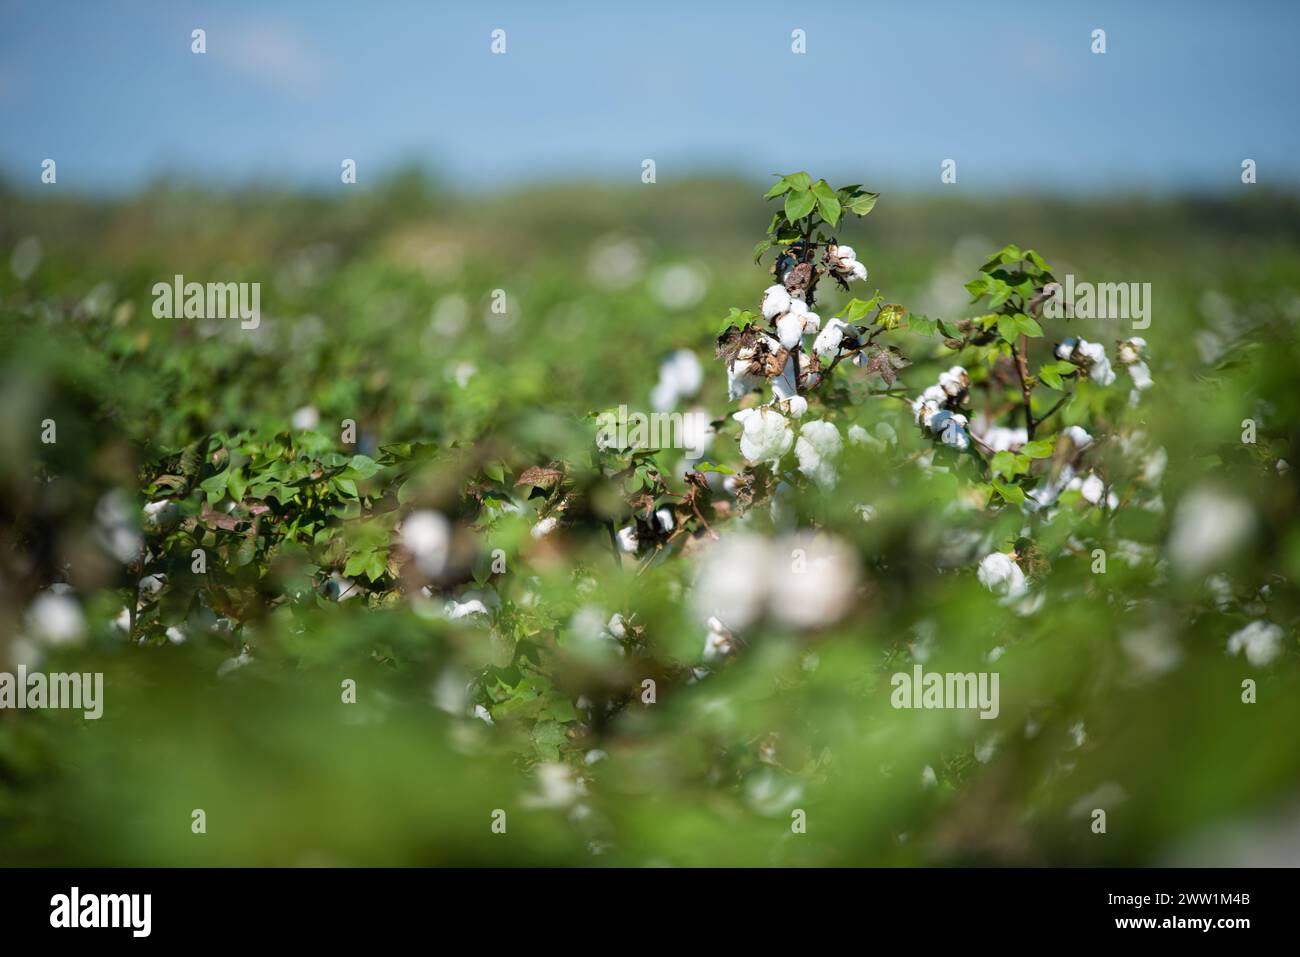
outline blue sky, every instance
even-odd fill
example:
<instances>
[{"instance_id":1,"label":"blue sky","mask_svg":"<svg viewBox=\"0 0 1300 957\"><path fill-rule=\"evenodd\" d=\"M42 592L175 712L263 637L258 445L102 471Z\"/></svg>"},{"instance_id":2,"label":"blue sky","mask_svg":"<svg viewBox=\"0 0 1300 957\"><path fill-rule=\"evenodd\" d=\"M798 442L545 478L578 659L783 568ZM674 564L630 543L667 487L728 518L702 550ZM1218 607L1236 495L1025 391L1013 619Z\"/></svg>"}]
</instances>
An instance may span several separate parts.
<instances>
[{"instance_id":1,"label":"blue sky","mask_svg":"<svg viewBox=\"0 0 1300 957\"><path fill-rule=\"evenodd\" d=\"M683 172L720 169L758 176L799 168L891 189L938 187L940 162L955 158L961 190L1165 191L1236 186L1243 157L1257 160L1261 183L1300 183L1300 125L1297 121L1299 2L1003 3L999 2L647 3L237 2L0 2L0 172L21 184L37 184L42 158L57 158L60 184L88 190L132 188L161 173L235 182L261 178L333 189L343 157L356 159L362 182L401 162L416 160L472 188L586 175L637 182L643 158L656 159L660 181ZM207 30L207 55L190 53L190 32ZM507 54L488 51L493 28L506 30ZM790 53L790 33L806 30L808 54ZM1094 27L1106 30L1106 54L1089 51Z\"/></svg>"}]
</instances>

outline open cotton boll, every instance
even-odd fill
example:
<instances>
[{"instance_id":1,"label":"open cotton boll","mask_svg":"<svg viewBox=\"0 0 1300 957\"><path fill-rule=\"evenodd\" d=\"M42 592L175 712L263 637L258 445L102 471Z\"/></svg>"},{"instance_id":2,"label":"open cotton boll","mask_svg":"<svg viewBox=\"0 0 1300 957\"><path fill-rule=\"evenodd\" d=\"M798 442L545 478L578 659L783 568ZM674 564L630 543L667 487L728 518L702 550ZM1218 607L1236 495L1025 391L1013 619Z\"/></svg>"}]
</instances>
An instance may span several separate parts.
<instances>
[{"instance_id":1,"label":"open cotton boll","mask_svg":"<svg viewBox=\"0 0 1300 957\"><path fill-rule=\"evenodd\" d=\"M861 281L865 281L868 275L868 271L864 264L858 261L853 261L850 273L854 279Z\"/></svg>"},{"instance_id":2,"label":"open cotton boll","mask_svg":"<svg viewBox=\"0 0 1300 957\"><path fill-rule=\"evenodd\" d=\"M310 405L299 408L292 413L291 422L292 428L296 431L309 431L315 429L319 423L319 412L315 407Z\"/></svg>"},{"instance_id":3,"label":"open cotton boll","mask_svg":"<svg viewBox=\"0 0 1300 957\"><path fill-rule=\"evenodd\" d=\"M771 564L770 550L772 546L766 538L747 532L737 532L724 535L704 551L691 595L692 605L700 620L718 619L718 631L726 631L723 627L742 630L755 621L761 613L768 595Z\"/></svg>"},{"instance_id":4,"label":"open cotton boll","mask_svg":"<svg viewBox=\"0 0 1300 957\"><path fill-rule=\"evenodd\" d=\"M26 627L31 638L50 647L62 647L82 644L85 637L85 621L80 606L75 599L66 594L50 589L38 595L29 606L26 617Z\"/></svg>"},{"instance_id":5,"label":"open cotton boll","mask_svg":"<svg viewBox=\"0 0 1300 957\"><path fill-rule=\"evenodd\" d=\"M796 395L788 400L788 409L792 418L801 418L806 412L808 408L808 403L806 399L801 396Z\"/></svg>"},{"instance_id":6,"label":"open cotton boll","mask_svg":"<svg viewBox=\"0 0 1300 957\"><path fill-rule=\"evenodd\" d=\"M833 359L840 349L844 337L846 326L840 318L831 318L817 336L813 344L813 350L816 355L825 360Z\"/></svg>"},{"instance_id":7,"label":"open cotton boll","mask_svg":"<svg viewBox=\"0 0 1300 957\"><path fill-rule=\"evenodd\" d=\"M777 327L778 336L781 346L787 349L793 349L800 341L804 331L804 320L802 316L789 313L778 320Z\"/></svg>"},{"instance_id":8,"label":"open cotton boll","mask_svg":"<svg viewBox=\"0 0 1300 957\"><path fill-rule=\"evenodd\" d=\"M168 531L179 523L181 516L180 506L174 501L164 499L148 503L143 507L145 527L152 531Z\"/></svg>"},{"instance_id":9,"label":"open cotton boll","mask_svg":"<svg viewBox=\"0 0 1300 957\"><path fill-rule=\"evenodd\" d=\"M428 577L436 577L445 570L448 560L452 532L450 522L441 513L430 510L414 511L404 519L400 528L402 545L411 553L420 571Z\"/></svg>"},{"instance_id":10,"label":"open cotton boll","mask_svg":"<svg viewBox=\"0 0 1300 957\"><path fill-rule=\"evenodd\" d=\"M767 288L764 293L761 310L764 318L770 320L788 312L791 307L791 296L783 285L776 284Z\"/></svg>"},{"instance_id":11,"label":"open cotton boll","mask_svg":"<svg viewBox=\"0 0 1300 957\"><path fill-rule=\"evenodd\" d=\"M834 424L822 420L815 420L802 425L795 449L801 472L823 488L833 487L837 480L835 462L842 450L842 439Z\"/></svg>"},{"instance_id":12,"label":"open cotton boll","mask_svg":"<svg viewBox=\"0 0 1300 957\"><path fill-rule=\"evenodd\" d=\"M771 382L774 397L779 401L785 401L796 396L798 392L796 385L794 359L791 355L787 360L781 375L773 378Z\"/></svg>"},{"instance_id":13,"label":"open cotton boll","mask_svg":"<svg viewBox=\"0 0 1300 957\"><path fill-rule=\"evenodd\" d=\"M627 553L633 554L639 549L639 539L635 525L630 525L619 529L617 533L617 538L620 549Z\"/></svg>"},{"instance_id":14,"label":"open cotton boll","mask_svg":"<svg viewBox=\"0 0 1300 957\"><path fill-rule=\"evenodd\" d=\"M1205 487L1190 490L1179 502L1174 515L1173 526L1167 545L1167 551L1175 567L1184 574L1195 575L1228 558L1251 539L1255 530L1255 515L1252 505L1243 499Z\"/></svg>"},{"instance_id":15,"label":"open cotton boll","mask_svg":"<svg viewBox=\"0 0 1300 957\"><path fill-rule=\"evenodd\" d=\"M1093 440L1089 433L1081 427L1077 425L1072 425L1063 430L1063 433L1077 449L1082 450L1087 448L1092 444Z\"/></svg>"},{"instance_id":16,"label":"open cotton boll","mask_svg":"<svg viewBox=\"0 0 1300 957\"><path fill-rule=\"evenodd\" d=\"M703 382L703 369L697 357L690 350L680 349L671 353L661 364L658 383L652 392L651 401L657 411L666 411L676 406L680 400L694 396L699 390Z\"/></svg>"},{"instance_id":17,"label":"open cotton boll","mask_svg":"<svg viewBox=\"0 0 1300 957\"><path fill-rule=\"evenodd\" d=\"M859 575L859 564L855 552L837 538L822 536L792 535L779 541L771 550L770 591L768 602L773 617L782 624L801 629L824 627L842 618L853 604Z\"/></svg>"},{"instance_id":18,"label":"open cotton boll","mask_svg":"<svg viewBox=\"0 0 1300 957\"><path fill-rule=\"evenodd\" d=\"M850 246L846 245L838 245L831 248L829 251L834 258L849 260L857 260L856 251Z\"/></svg>"},{"instance_id":19,"label":"open cotton boll","mask_svg":"<svg viewBox=\"0 0 1300 957\"><path fill-rule=\"evenodd\" d=\"M550 534L558 526L558 519L553 516L548 516L539 520L530 530L531 537L536 540L539 540Z\"/></svg>"},{"instance_id":20,"label":"open cotton boll","mask_svg":"<svg viewBox=\"0 0 1300 957\"><path fill-rule=\"evenodd\" d=\"M450 621L458 620L476 615L488 616L489 612L483 601L477 599L461 602L451 599L444 604L444 616Z\"/></svg>"},{"instance_id":21,"label":"open cotton boll","mask_svg":"<svg viewBox=\"0 0 1300 957\"><path fill-rule=\"evenodd\" d=\"M1024 573L1009 553L994 552L989 554L981 561L977 573L978 581L990 591L1011 598L1017 598L1024 595L1028 590L1027 582Z\"/></svg>"},{"instance_id":22,"label":"open cotton boll","mask_svg":"<svg viewBox=\"0 0 1300 957\"><path fill-rule=\"evenodd\" d=\"M1275 624L1264 621L1254 621L1233 634L1228 640L1227 649L1229 654L1237 655L1243 652L1251 665L1261 667L1270 663L1282 654L1283 630Z\"/></svg>"},{"instance_id":23,"label":"open cotton boll","mask_svg":"<svg viewBox=\"0 0 1300 957\"><path fill-rule=\"evenodd\" d=\"M740 441L740 449L743 456L751 462L768 462L780 459L793 446L794 436L787 419L778 412L769 408L744 410L732 416L743 425Z\"/></svg>"},{"instance_id":24,"label":"open cotton boll","mask_svg":"<svg viewBox=\"0 0 1300 957\"><path fill-rule=\"evenodd\" d=\"M1154 384L1148 366L1143 362L1137 362L1127 367L1136 388L1141 391L1151 387Z\"/></svg>"},{"instance_id":25,"label":"open cotton boll","mask_svg":"<svg viewBox=\"0 0 1300 957\"><path fill-rule=\"evenodd\" d=\"M1095 473L1091 473L1081 482L1079 490L1084 500L1094 505L1100 504L1105 493L1105 487L1103 481Z\"/></svg>"},{"instance_id":26,"label":"open cotton boll","mask_svg":"<svg viewBox=\"0 0 1300 957\"><path fill-rule=\"evenodd\" d=\"M747 359L742 362L734 362L727 367L728 380L728 397L732 400L739 400L752 391L761 387L763 380L761 376L750 374L745 371L737 371L738 369L745 370L749 368L749 360Z\"/></svg>"}]
</instances>

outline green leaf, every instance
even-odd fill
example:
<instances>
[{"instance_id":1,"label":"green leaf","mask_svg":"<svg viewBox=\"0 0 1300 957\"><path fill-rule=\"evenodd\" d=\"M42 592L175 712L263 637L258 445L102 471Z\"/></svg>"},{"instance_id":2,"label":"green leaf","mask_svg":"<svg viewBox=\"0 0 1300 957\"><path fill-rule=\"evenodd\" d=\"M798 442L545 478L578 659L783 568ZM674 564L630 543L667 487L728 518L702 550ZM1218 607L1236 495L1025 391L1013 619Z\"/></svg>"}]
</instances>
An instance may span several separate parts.
<instances>
[{"instance_id":1,"label":"green leaf","mask_svg":"<svg viewBox=\"0 0 1300 957\"><path fill-rule=\"evenodd\" d=\"M1030 337L1043 337L1043 331L1038 322L1026 314L1020 313L1014 317L1017 325L1022 333Z\"/></svg>"},{"instance_id":2,"label":"green leaf","mask_svg":"<svg viewBox=\"0 0 1300 957\"><path fill-rule=\"evenodd\" d=\"M495 482L501 483L505 481L505 474L502 462L488 462L484 468L484 473Z\"/></svg>"},{"instance_id":3,"label":"green leaf","mask_svg":"<svg viewBox=\"0 0 1300 957\"><path fill-rule=\"evenodd\" d=\"M208 504L214 504L224 496L231 472L227 470L212 476L201 482L199 487L207 494Z\"/></svg>"},{"instance_id":4,"label":"green leaf","mask_svg":"<svg viewBox=\"0 0 1300 957\"><path fill-rule=\"evenodd\" d=\"M1001 338L1010 343L1014 343L1020 334L1020 330L1018 325L1011 316L999 316L997 322L998 332Z\"/></svg>"},{"instance_id":5,"label":"green leaf","mask_svg":"<svg viewBox=\"0 0 1300 957\"><path fill-rule=\"evenodd\" d=\"M781 177L776 184L771 187L765 195L763 199L770 199L783 194L792 188L788 177Z\"/></svg>"},{"instance_id":6,"label":"green leaf","mask_svg":"<svg viewBox=\"0 0 1300 957\"><path fill-rule=\"evenodd\" d=\"M1014 453L1005 450L995 453L991 461L991 467L994 472L999 474L1008 476L1013 474L1015 459Z\"/></svg>"},{"instance_id":7,"label":"green leaf","mask_svg":"<svg viewBox=\"0 0 1300 957\"><path fill-rule=\"evenodd\" d=\"M811 187L811 192L816 198L818 207L823 219L833 226L837 223L841 215L841 207L835 192L823 178Z\"/></svg>"},{"instance_id":8,"label":"green leaf","mask_svg":"<svg viewBox=\"0 0 1300 957\"><path fill-rule=\"evenodd\" d=\"M871 192L865 192L851 199L843 205L858 216L864 216L872 210L879 197L879 193Z\"/></svg>"},{"instance_id":9,"label":"green leaf","mask_svg":"<svg viewBox=\"0 0 1300 957\"><path fill-rule=\"evenodd\" d=\"M1041 459L1050 457L1052 455L1054 446L1051 441L1043 440L1038 440L1026 444L1022 449L1023 454L1032 459Z\"/></svg>"},{"instance_id":10,"label":"green leaf","mask_svg":"<svg viewBox=\"0 0 1300 957\"><path fill-rule=\"evenodd\" d=\"M817 204L817 198L809 191L799 191L793 190L786 195L784 208L787 219L792 222L801 219L811 213Z\"/></svg>"},{"instance_id":11,"label":"green leaf","mask_svg":"<svg viewBox=\"0 0 1300 957\"><path fill-rule=\"evenodd\" d=\"M925 336L932 336L936 330L937 324L937 320L932 320L924 316L914 314L908 317L908 328L912 331Z\"/></svg>"},{"instance_id":12,"label":"green leaf","mask_svg":"<svg viewBox=\"0 0 1300 957\"><path fill-rule=\"evenodd\" d=\"M694 470L701 473L713 472L728 475L735 475L734 470L724 465L709 462L705 461L701 461L694 465Z\"/></svg>"},{"instance_id":13,"label":"green leaf","mask_svg":"<svg viewBox=\"0 0 1300 957\"><path fill-rule=\"evenodd\" d=\"M759 262L764 254L774 245L772 239L764 239L757 244L754 248L753 256L755 263Z\"/></svg>"},{"instance_id":14,"label":"green leaf","mask_svg":"<svg viewBox=\"0 0 1300 957\"><path fill-rule=\"evenodd\" d=\"M810 175L805 172L799 172L788 174L785 178L790 184L793 189L801 191L809 189L812 181Z\"/></svg>"}]
</instances>

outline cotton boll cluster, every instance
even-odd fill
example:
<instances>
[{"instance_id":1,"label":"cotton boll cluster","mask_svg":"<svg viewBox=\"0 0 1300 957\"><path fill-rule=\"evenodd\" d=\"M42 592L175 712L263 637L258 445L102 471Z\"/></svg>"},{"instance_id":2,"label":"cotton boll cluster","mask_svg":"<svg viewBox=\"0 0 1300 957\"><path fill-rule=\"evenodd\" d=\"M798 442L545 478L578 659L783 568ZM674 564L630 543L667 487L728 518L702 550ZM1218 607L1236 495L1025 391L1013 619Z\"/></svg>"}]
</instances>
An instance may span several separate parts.
<instances>
[{"instance_id":1,"label":"cotton boll cluster","mask_svg":"<svg viewBox=\"0 0 1300 957\"><path fill-rule=\"evenodd\" d=\"M778 412L769 408L743 409L731 417L742 425L740 448L742 455L751 462L776 462L789 451L794 442L794 436L788 420Z\"/></svg>"},{"instance_id":2,"label":"cotton boll cluster","mask_svg":"<svg viewBox=\"0 0 1300 957\"><path fill-rule=\"evenodd\" d=\"M978 581L990 591L1010 599L1020 598L1028 592L1027 580L1013 553L992 552L980 562L977 573Z\"/></svg>"},{"instance_id":3,"label":"cotton boll cluster","mask_svg":"<svg viewBox=\"0 0 1300 957\"><path fill-rule=\"evenodd\" d=\"M866 267L857 260L856 253L852 247L845 245L831 245L827 251L827 262L833 277L845 283L854 280L866 280L868 273Z\"/></svg>"},{"instance_id":4,"label":"cotton boll cluster","mask_svg":"<svg viewBox=\"0 0 1300 957\"><path fill-rule=\"evenodd\" d=\"M842 439L834 424L823 420L814 420L802 425L795 447L800 471L823 489L832 488L836 483L838 478L835 465L842 449Z\"/></svg>"},{"instance_id":5,"label":"cotton boll cluster","mask_svg":"<svg viewBox=\"0 0 1300 957\"><path fill-rule=\"evenodd\" d=\"M1235 656L1244 653L1251 666L1262 667L1271 663L1282 654L1283 630L1275 624L1264 621L1254 621L1234 633L1229 639L1227 645L1227 652Z\"/></svg>"},{"instance_id":6,"label":"cotton boll cluster","mask_svg":"<svg viewBox=\"0 0 1300 957\"><path fill-rule=\"evenodd\" d=\"M1071 337L1063 340L1055 349L1055 355L1060 359L1070 361L1086 369L1088 378L1099 386L1108 386L1114 383L1116 376L1102 344L1089 342L1083 338L1076 339Z\"/></svg>"},{"instance_id":7,"label":"cotton boll cluster","mask_svg":"<svg viewBox=\"0 0 1300 957\"><path fill-rule=\"evenodd\" d=\"M680 401L695 396L703 383L703 369L697 357L689 350L681 349L673 352L665 359L660 368L658 381L651 394L651 405L657 411L669 411L677 407Z\"/></svg>"},{"instance_id":8,"label":"cotton boll cluster","mask_svg":"<svg viewBox=\"0 0 1300 957\"><path fill-rule=\"evenodd\" d=\"M1129 340L1120 342L1117 348L1117 359L1128 371L1133 380L1134 386L1139 392L1151 387L1153 382L1149 369L1142 357L1143 352L1146 346L1146 340L1140 337L1135 337Z\"/></svg>"},{"instance_id":9,"label":"cotton boll cluster","mask_svg":"<svg viewBox=\"0 0 1300 957\"><path fill-rule=\"evenodd\" d=\"M943 444L961 451L968 449L971 443L967 417L956 411L967 396L970 380L965 368L954 366L940 375L938 384L928 387L912 404L915 421L927 432L938 437Z\"/></svg>"},{"instance_id":10,"label":"cotton boll cluster","mask_svg":"<svg viewBox=\"0 0 1300 957\"><path fill-rule=\"evenodd\" d=\"M859 573L857 557L849 547L834 537L791 534L774 540L743 532L727 536L712 545L704 555L691 597L699 617L708 622L709 636L706 647L716 650L734 650L735 638L730 629L745 629L767 615L780 624L802 629L823 627L843 618L854 600Z\"/></svg>"},{"instance_id":11,"label":"cotton boll cluster","mask_svg":"<svg viewBox=\"0 0 1300 957\"><path fill-rule=\"evenodd\" d=\"M1071 425L1064 429L1061 434L1065 435L1078 451L1082 451L1090 447L1093 443L1093 438L1088 432L1078 425Z\"/></svg>"}]
</instances>

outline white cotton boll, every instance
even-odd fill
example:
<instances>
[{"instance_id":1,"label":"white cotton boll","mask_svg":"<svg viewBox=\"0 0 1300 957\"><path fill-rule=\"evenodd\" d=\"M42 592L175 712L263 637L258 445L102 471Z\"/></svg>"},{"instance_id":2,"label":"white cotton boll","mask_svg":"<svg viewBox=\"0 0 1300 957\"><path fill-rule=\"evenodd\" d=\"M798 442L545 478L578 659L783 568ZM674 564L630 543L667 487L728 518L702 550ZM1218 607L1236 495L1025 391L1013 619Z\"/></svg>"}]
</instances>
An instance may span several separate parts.
<instances>
[{"instance_id":1,"label":"white cotton boll","mask_svg":"<svg viewBox=\"0 0 1300 957\"><path fill-rule=\"evenodd\" d=\"M781 374L771 380L773 394L777 401L785 401L798 394L795 377L795 368L793 356L788 358Z\"/></svg>"},{"instance_id":2,"label":"white cotton boll","mask_svg":"<svg viewBox=\"0 0 1300 957\"><path fill-rule=\"evenodd\" d=\"M837 480L835 461L842 450L842 439L834 424L821 420L816 420L803 424L795 448L800 471L823 488L833 487Z\"/></svg>"},{"instance_id":3,"label":"white cotton boll","mask_svg":"<svg viewBox=\"0 0 1300 957\"><path fill-rule=\"evenodd\" d=\"M942 387L938 385L933 385L926 388L921 394L922 401L939 405L943 405L948 396Z\"/></svg>"},{"instance_id":4,"label":"white cotton boll","mask_svg":"<svg viewBox=\"0 0 1300 957\"><path fill-rule=\"evenodd\" d=\"M607 631L616 638L621 639L626 637L627 631L626 622L623 616L619 613L614 613L609 620L606 626Z\"/></svg>"},{"instance_id":5,"label":"white cotton boll","mask_svg":"<svg viewBox=\"0 0 1300 957\"><path fill-rule=\"evenodd\" d=\"M1244 651L1247 659L1252 666L1261 667L1269 664L1282 654L1283 629L1275 624L1264 621L1254 621L1233 634L1228 640L1227 649L1230 654L1237 655Z\"/></svg>"},{"instance_id":6,"label":"white cotton boll","mask_svg":"<svg viewBox=\"0 0 1300 957\"><path fill-rule=\"evenodd\" d=\"M791 306L791 297L783 285L776 284L767 288L764 293L761 310L764 317L770 320L788 312Z\"/></svg>"},{"instance_id":7,"label":"white cotton boll","mask_svg":"<svg viewBox=\"0 0 1300 957\"><path fill-rule=\"evenodd\" d=\"M780 623L799 629L818 628L832 624L846 614L855 599L859 570L857 556L851 548L836 538L825 536L790 535L777 542L770 552L770 571L771 591L767 602L772 614Z\"/></svg>"},{"instance_id":8,"label":"white cotton boll","mask_svg":"<svg viewBox=\"0 0 1300 957\"><path fill-rule=\"evenodd\" d=\"M319 411L313 406L308 405L293 411L291 420L292 428L297 431L309 431L315 429L319 423Z\"/></svg>"},{"instance_id":9,"label":"white cotton boll","mask_svg":"<svg viewBox=\"0 0 1300 957\"><path fill-rule=\"evenodd\" d=\"M405 518L400 527L401 543L412 555L420 572L429 577L436 577L444 571L448 561L451 538L451 524L439 511L421 510L412 513Z\"/></svg>"},{"instance_id":10,"label":"white cotton boll","mask_svg":"<svg viewBox=\"0 0 1300 957\"><path fill-rule=\"evenodd\" d=\"M1100 503L1105 492L1104 482L1094 473L1090 473L1080 486L1080 495L1091 504L1096 505Z\"/></svg>"},{"instance_id":11,"label":"white cotton boll","mask_svg":"<svg viewBox=\"0 0 1300 957\"><path fill-rule=\"evenodd\" d=\"M672 510L666 507L662 507L654 512L654 517L661 531L668 533L674 529L675 525L675 520Z\"/></svg>"},{"instance_id":12,"label":"white cotton boll","mask_svg":"<svg viewBox=\"0 0 1300 957\"><path fill-rule=\"evenodd\" d=\"M977 573L978 580L986 589L1010 598L1016 598L1025 594L1028 588L1024 572L1008 553L995 552L988 555L981 561Z\"/></svg>"},{"instance_id":13,"label":"white cotton boll","mask_svg":"<svg viewBox=\"0 0 1300 957\"><path fill-rule=\"evenodd\" d=\"M1077 449L1082 450L1087 448L1092 444L1093 440L1089 433L1081 427L1077 425L1072 425L1063 430L1063 433Z\"/></svg>"},{"instance_id":14,"label":"white cotton boll","mask_svg":"<svg viewBox=\"0 0 1300 957\"><path fill-rule=\"evenodd\" d=\"M819 331L821 323L819 315L811 312L803 313L804 332L807 334L815 334Z\"/></svg>"},{"instance_id":15,"label":"white cotton boll","mask_svg":"<svg viewBox=\"0 0 1300 957\"><path fill-rule=\"evenodd\" d=\"M728 366L728 397L732 400L739 400L755 389L760 387L763 381L761 376L752 375L746 372L737 372L738 367L746 369L750 366L747 360L743 362L734 362Z\"/></svg>"},{"instance_id":16,"label":"white cotton boll","mask_svg":"<svg viewBox=\"0 0 1300 957\"><path fill-rule=\"evenodd\" d=\"M752 533L739 532L725 535L718 541L712 543L704 553L691 596L692 605L700 620L719 619L730 628L742 630L759 618L768 595L771 561L769 556L770 542Z\"/></svg>"},{"instance_id":17,"label":"white cotton boll","mask_svg":"<svg viewBox=\"0 0 1300 957\"><path fill-rule=\"evenodd\" d=\"M794 436L787 419L772 408L744 410L750 414L741 419L742 412L733 417L742 422L743 427L740 442L741 455L752 462L768 462L780 459L793 446Z\"/></svg>"},{"instance_id":18,"label":"white cotton boll","mask_svg":"<svg viewBox=\"0 0 1300 957\"><path fill-rule=\"evenodd\" d=\"M617 538L620 549L624 552L633 554L639 549L639 539L635 525L620 528L617 533Z\"/></svg>"},{"instance_id":19,"label":"white cotton boll","mask_svg":"<svg viewBox=\"0 0 1300 957\"><path fill-rule=\"evenodd\" d=\"M863 427L857 424L853 424L849 428L847 432L849 442L856 445L873 444L872 438Z\"/></svg>"},{"instance_id":20,"label":"white cotton boll","mask_svg":"<svg viewBox=\"0 0 1300 957\"><path fill-rule=\"evenodd\" d=\"M838 245L830 250L832 257L847 260L857 260L856 252L853 247L845 245Z\"/></svg>"},{"instance_id":21,"label":"white cotton boll","mask_svg":"<svg viewBox=\"0 0 1300 957\"><path fill-rule=\"evenodd\" d=\"M130 628L131 616L130 609L124 606L111 623L111 627L125 635L129 632Z\"/></svg>"},{"instance_id":22,"label":"white cotton boll","mask_svg":"<svg viewBox=\"0 0 1300 957\"><path fill-rule=\"evenodd\" d=\"M1255 530L1254 510L1248 502L1238 497L1203 487L1188 492L1178 504L1173 521L1173 526L1167 546L1168 553L1177 570L1188 575L1198 574L1229 557L1251 539Z\"/></svg>"},{"instance_id":23,"label":"white cotton boll","mask_svg":"<svg viewBox=\"0 0 1300 957\"><path fill-rule=\"evenodd\" d=\"M777 330L780 343L784 348L791 349L799 343L804 329L804 322L802 316L788 314L779 319L777 325Z\"/></svg>"},{"instance_id":24,"label":"white cotton boll","mask_svg":"<svg viewBox=\"0 0 1300 957\"><path fill-rule=\"evenodd\" d=\"M489 610L481 600L477 599L461 602L451 599L444 604L444 617L451 622L476 615L489 616Z\"/></svg>"},{"instance_id":25,"label":"white cotton boll","mask_svg":"<svg viewBox=\"0 0 1300 957\"><path fill-rule=\"evenodd\" d=\"M860 281L865 281L868 275L868 271L864 264L856 260L852 265L850 273L853 278Z\"/></svg>"},{"instance_id":26,"label":"white cotton boll","mask_svg":"<svg viewBox=\"0 0 1300 957\"><path fill-rule=\"evenodd\" d=\"M357 597L361 592L354 581L351 580L334 571L326 581L324 585L324 594L329 599L341 602Z\"/></svg>"},{"instance_id":27,"label":"white cotton boll","mask_svg":"<svg viewBox=\"0 0 1300 957\"><path fill-rule=\"evenodd\" d=\"M188 637L183 630L178 627L173 625L168 627L165 632L166 637L172 644L177 645L184 644Z\"/></svg>"},{"instance_id":28,"label":"white cotton boll","mask_svg":"<svg viewBox=\"0 0 1300 957\"><path fill-rule=\"evenodd\" d=\"M176 502L164 499L148 503L143 507L145 527L152 531L167 531L173 528L179 523L181 516L181 509Z\"/></svg>"},{"instance_id":29,"label":"white cotton boll","mask_svg":"<svg viewBox=\"0 0 1300 957\"><path fill-rule=\"evenodd\" d=\"M665 359L660 368L658 381L651 394L651 403L656 411L668 411L676 407L681 400L695 395L701 387L703 380L703 370L696 355L689 350L681 349L673 352Z\"/></svg>"},{"instance_id":30,"label":"white cotton boll","mask_svg":"<svg viewBox=\"0 0 1300 957\"><path fill-rule=\"evenodd\" d=\"M816 337L813 344L813 350L816 355L825 360L833 359L838 352L842 343L846 326L839 318L832 318Z\"/></svg>"},{"instance_id":31,"label":"white cotton boll","mask_svg":"<svg viewBox=\"0 0 1300 957\"><path fill-rule=\"evenodd\" d=\"M796 418L800 418L807 412L808 406L807 400L801 396L796 395L788 400L788 407L791 417Z\"/></svg>"},{"instance_id":32,"label":"white cotton boll","mask_svg":"<svg viewBox=\"0 0 1300 957\"><path fill-rule=\"evenodd\" d=\"M552 515L539 520L530 530L531 537L536 540L540 540L550 534L558 526L558 519Z\"/></svg>"},{"instance_id":33,"label":"white cotton boll","mask_svg":"<svg viewBox=\"0 0 1300 957\"><path fill-rule=\"evenodd\" d=\"M792 296L790 301L789 310L789 314L802 317L809 314L808 308L806 303L803 299L796 296Z\"/></svg>"},{"instance_id":34,"label":"white cotton boll","mask_svg":"<svg viewBox=\"0 0 1300 957\"><path fill-rule=\"evenodd\" d=\"M706 636L703 657L706 662L715 662L734 653L737 649L735 637L716 616L710 616L706 622Z\"/></svg>"},{"instance_id":35,"label":"white cotton boll","mask_svg":"<svg viewBox=\"0 0 1300 957\"><path fill-rule=\"evenodd\" d=\"M36 597L27 610L26 623L28 633L35 641L50 647L64 647L82 644L85 637L85 620L79 604L69 595L47 590Z\"/></svg>"},{"instance_id":36,"label":"white cotton boll","mask_svg":"<svg viewBox=\"0 0 1300 957\"><path fill-rule=\"evenodd\" d=\"M166 574L151 574L140 579L137 586L138 594L142 602L147 599L157 596L163 588L166 582Z\"/></svg>"},{"instance_id":37,"label":"white cotton boll","mask_svg":"<svg viewBox=\"0 0 1300 957\"><path fill-rule=\"evenodd\" d=\"M1128 370L1136 388L1141 391L1151 387L1154 384L1148 366L1143 362L1137 362L1128 366Z\"/></svg>"}]
</instances>

